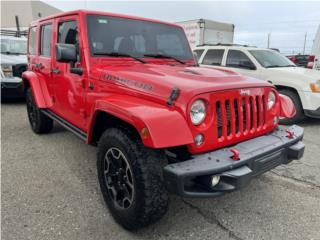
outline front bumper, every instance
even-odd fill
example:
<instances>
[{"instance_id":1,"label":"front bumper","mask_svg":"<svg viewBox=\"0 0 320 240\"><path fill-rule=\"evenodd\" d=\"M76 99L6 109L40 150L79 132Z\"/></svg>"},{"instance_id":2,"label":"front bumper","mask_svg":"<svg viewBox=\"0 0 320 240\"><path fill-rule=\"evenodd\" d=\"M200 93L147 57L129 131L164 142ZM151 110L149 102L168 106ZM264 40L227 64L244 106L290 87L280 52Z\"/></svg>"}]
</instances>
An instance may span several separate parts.
<instances>
[{"instance_id":1,"label":"front bumper","mask_svg":"<svg viewBox=\"0 0 320 240\"><path fill-rule=\"evenodd\" d=\"M23 88L22 79L17 77L13 77L11 78L2 78L1 81L1 97L4 98L15 98L24 97L24 93Z\"/></svg>"},{"instance_id":2,"label":"front bumper","mask_svg":"<svg viewBox=\"0 0 320 240\"><path fill-rule=\"evenodd\" d=\"M298 92L302 103L302 106L305 112L308 111L316 111L320 106L320 93L318 92L304 91L300 91Z\"/></svg>"},{"instance_id":3,"label":"front bumper","mask_svg":"<svg viewBox=\"0 0 320 240\"><path fill-rule=\"evenodd\" d=\"M261 136L238 144L234 146L199 155L195 155L191 160L167 165L164 169L164 176L167 189L172 192L184 197L212 197L221 195L225 193L239 189L247 185L253 177L260 175L274 168L279 165L288 163L295 159L300 159L303 155L305 146L302 142L304 129L295 125L287 129L294 134L291 138L285 129L278 129L267 135ZM214 187L210 187L210 176L215 175L220 176L220 182ZM236 161L232 159L233 153L229 150L236 149L239 153L240 159Z\"/></svg>"}]
</instances>

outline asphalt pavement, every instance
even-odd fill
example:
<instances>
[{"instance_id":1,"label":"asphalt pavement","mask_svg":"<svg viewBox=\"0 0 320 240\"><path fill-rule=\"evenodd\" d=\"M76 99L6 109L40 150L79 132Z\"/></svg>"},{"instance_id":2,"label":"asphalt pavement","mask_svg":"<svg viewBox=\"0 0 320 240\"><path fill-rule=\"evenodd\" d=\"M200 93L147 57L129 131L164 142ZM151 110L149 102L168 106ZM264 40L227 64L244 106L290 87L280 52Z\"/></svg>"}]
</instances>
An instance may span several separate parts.
<instances>
[{"instance_id":1,"label":"asphalt pavement","mask_svg":"<svg viewBox=\"0 0 320 240\"><path fill-rule=\"evenodd\" d=\"M87 145L71 133L56 125L52 133L39 136L34 134L29 127L24 102L1 103L1 200L2 240L38 240L65 239L69 240L132 239L150 240L155 239L202 239L234 239L238 240L247 239L307 239L320 240L320 120L307 119L300 125L306 128L304 141L306 149L303 159L275 169L255 179L245 189L213 199L185 199L171 195L169 211L162 220L151 226L133 233L126 231L114 222L104 202L98 186L96 170L96 148Z\"/></svg>"}]
</instances>

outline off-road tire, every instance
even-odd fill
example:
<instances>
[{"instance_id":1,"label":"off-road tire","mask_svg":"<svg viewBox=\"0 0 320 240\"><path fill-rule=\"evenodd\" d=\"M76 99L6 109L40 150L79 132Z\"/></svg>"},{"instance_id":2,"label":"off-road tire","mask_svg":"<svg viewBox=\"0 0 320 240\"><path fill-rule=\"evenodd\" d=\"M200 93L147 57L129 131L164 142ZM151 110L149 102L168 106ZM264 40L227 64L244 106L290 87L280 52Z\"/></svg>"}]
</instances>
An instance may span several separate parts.
<instances>
[{"instance_id":1,"label":"off-road tire","mask_svg":"<svg viewBox=\"0 0 320 240\"><path fill-rule=\"evenodd\" d=\"M163 177L163 167L167 164L167 160L163 152L145 147L141 142L140 138L130 130L123 128L112 128L106 130L101 137L98 144L97 165L98 176L101 190L105 201L112 215L116 221L126 229L131 230L135 230L144 227L153 223L160 219L166 213L168 206L168 194L165 188ZM122 151L128 161L132 171L133 179L134 192L132 204L126 209L122 209L118 208L107 188L105 179L103 163L107 152L111 148L116 148Z\"/></svg>"},{"instance_id":2,"label":"off-road tire","mask_svg":"<svg viewBox=\"0 0 320 240\"><path fill-rule=\"evenodd\" d=\"M53 128L53 120L47 116L43 114L40 110L37 106L36 106L31 87L26 90L26 101L28 117L30 125L32 129L36 134L40 134L49 133Z\"/></svg>"},{"instance_id":3,"label":"off-road tire","mask_svg":"<svg viewBox=\"0 0 320 240\"><path fill-rule=\"evenodd\" d=\"M303 108L299 97L294 91L286 89L281 89L283 90L279 90L279 93L284 95L290 98L295 106L296 110L296 114L294 117L290 118L286 118L280 119L280 124L287 125L295 124L300 122L304 120L305 118L305 116Z\"/></svg>"}]
</instances>

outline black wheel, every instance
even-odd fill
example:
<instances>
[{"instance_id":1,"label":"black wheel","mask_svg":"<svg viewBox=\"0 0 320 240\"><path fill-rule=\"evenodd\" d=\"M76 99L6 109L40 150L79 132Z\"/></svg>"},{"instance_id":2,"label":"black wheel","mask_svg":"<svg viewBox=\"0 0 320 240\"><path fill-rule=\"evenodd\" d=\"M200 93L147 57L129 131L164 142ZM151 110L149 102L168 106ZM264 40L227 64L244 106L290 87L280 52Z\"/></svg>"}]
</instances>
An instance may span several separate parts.
<instances>
[{"instance_id":1,"label":"black wheel","mask_svg":"<svg viewBox=\"0 0 320 240\"><path fill-rule=\"evenodd\" d=\"M168 195L164 185L162 172L163 167L167 162L165 156L162 151L158 151L144 147L139 138L126 129L121 129L113 128L105 131L100 140L98 146L98 152L97 167L100 186L104 199L111 213L116 221L125 228L129 230L133 230L141 228L153 223L158 220L166 213L168 205Z\"/></svg>"},{"instance_id":2,"label":"black wheel","mask_svg":"<svg viewBox=\"0 0 320 240\"><path fill-rule=\"evenodd\" d=\"M40 109L36 106L32 92L32 88L28 88L26 92L26 102L28 117L30 124L31 127L34 132L38 134L47 133L51 131L53 127L53 120L48 117L42 113L41 113Z\"/></svg>"},{"instance_id":3,"label":"black wheel","mask_svg":"<svg viewBox=\"0 0 320 240\"><path fill-rule=\"evenodd\" d=\"M305 117L303 109L299 96L293 91L286 89L282 89L284 90L279 90L279 93L284 95L290 98L293 102L295 106L296 110L296 114L294 117L290 118L286 118L280 119L280 124L289 125L298 123L305 119Z\"/></svg>"}]
</instances>

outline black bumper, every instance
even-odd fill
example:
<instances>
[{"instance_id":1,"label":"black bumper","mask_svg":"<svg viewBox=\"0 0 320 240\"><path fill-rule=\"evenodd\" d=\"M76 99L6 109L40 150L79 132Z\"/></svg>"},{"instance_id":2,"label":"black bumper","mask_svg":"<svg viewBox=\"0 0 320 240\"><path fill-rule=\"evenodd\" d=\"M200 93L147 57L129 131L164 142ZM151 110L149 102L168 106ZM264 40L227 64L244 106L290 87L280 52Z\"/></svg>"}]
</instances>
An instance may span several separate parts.
<instances>
[{"instance_id":1,"label":"black bumper","mask_svg":"<svg viewBox=\"0 0 320 240\"><path fill-rule=\"evenodd\" d=\"M164 176L167 189L172 192L184 197L210 197L222 195L224 193L239 189L247 185L253 177L260 175L274 168L279 165L288 163L295 159L300 159L303 155L305 146L302 142L304 131L301 127L295 125L287 129L295 134L292 138L284 129L278 129L267 135L261 136L238 144L234 146L199 155L195 155L191 160L167 165L164 169ZM212 187L210 181L212 175L216 175L220 176L220 181L216 186ZM236 149L239 153L240 159L236 161L232 159L233 153L229 150Z\"/></svg>"},{"instance_id":2,"label":"black bumper","mask_svg":"<svg viewBox=\"0 0 320 240\"><path fill-rule=\"evenodd\" d=\"M8 82L2 80L1 83L1 98L20 98L24 97L24 94L22 81Z\"/></svg>"},{"instance_id":3,"label":"black bumper","mask_svg":"<svg viewBox=\"0 0 320 240\"><path fill-rule=\"evenodd\" d=\"M313 118L320 118L320 106L318 109L314 110L304 110L306 116Z\"/></svg>"}]
</instances>

